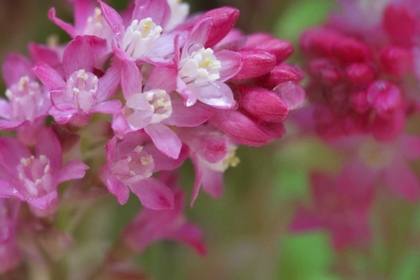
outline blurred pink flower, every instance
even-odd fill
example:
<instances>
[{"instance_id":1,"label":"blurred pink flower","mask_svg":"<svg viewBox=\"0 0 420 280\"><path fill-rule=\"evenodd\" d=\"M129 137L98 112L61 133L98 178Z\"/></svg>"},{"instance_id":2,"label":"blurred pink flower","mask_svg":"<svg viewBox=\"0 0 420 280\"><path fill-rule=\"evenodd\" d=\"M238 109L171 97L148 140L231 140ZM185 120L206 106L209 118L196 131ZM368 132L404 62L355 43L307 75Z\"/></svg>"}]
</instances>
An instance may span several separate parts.
<instances>
[{"instance_id":1,"label":"blurred pink flower","mask_svg":"<svg viewBox=\"0 0 420 280\"><path fill-rule=\"evenodd\" d=\"M143 209L126 228L123 233L124 240L130 247L132 249L139 253L143 252L151 244L161 240L168 239L174 240L185 244L195 249L198 253L202 255L206 254L206 249L203 240L201 228L187 221L183 215L185 200L185 196L183 190L175 188L168 180L162 179L169 185L170 185L174 193L174 209L161 210L157 211L149 209Z\"/></svg>"},{"instance_id":2,"label":"blurred pink flower","mask_svg":"<svg viewBox=\"0 0 420 280\"><path fill-rule=\"evenodd\" d=\"M300 207L290 226L290 230L294 232L304 232L319 229L326 229L332 236L333 245L335 249L340 250L350 245L365 245L369 240L370 233L369 220L369 212L373 197L373 189L369 186L368 182L364 182L364 176L360 181L358 177L345 177L341 176L337 179L333 179L329 175L321 173L311 173L311 184L313 200L313 207Z\"/></svg>"}]
</instances>

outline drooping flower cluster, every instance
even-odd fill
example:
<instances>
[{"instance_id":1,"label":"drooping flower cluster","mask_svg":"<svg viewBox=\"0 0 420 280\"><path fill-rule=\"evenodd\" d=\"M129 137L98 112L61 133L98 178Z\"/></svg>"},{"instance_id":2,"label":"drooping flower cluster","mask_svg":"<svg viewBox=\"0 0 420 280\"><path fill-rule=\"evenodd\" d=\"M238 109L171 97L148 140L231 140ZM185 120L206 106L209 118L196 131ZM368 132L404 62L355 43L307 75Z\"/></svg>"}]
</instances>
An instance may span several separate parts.
<instances>
[{"instance_id":1,"label":"drooping flower cluster","mask_svg":"<svg viewBox=\"0 0 420 280\"><path fill-rule=\"evenodd\" d=\"M420 136L407 133L407 124L416 117L419 108L418 41L420 22L418 4L413 1L365 1L337 0L340 10L331 16L327 24L321 27L312 28L301 34L300 45L307 62L306 70L310 78L307 85L309 104L297 118L302 127L311 128L327 144L333 147L347 159L336 179L331 179L329 174L317 174L313 176L312 185L315 207L313 212L308 212L306 207L298 211L296 218L292 223L292 229L301 231L316 226L325 228L333 234L334 245L339 249L356 244L369 239L367 218L372 207L372 194L376 187L387 186L395 194L411 202L416 201L420 198L420 184L419 179L410 166L410 161L418 159L420 155ZM320 188L331 188L331 196L323 203L323 198L329 194L320 194ZM340 209L335 208L329 205L339 205ZM377 188L383 192L387 189Z\"/></svg>"},{"instance_id":2,"label":"drooping flower cluster","mask_svg":"<svg viewBox=\"0 0 420 280\"><path fill-rule=\"evenodd\" d=\"M15 243L15 230L19 221L18 208L29 209L26 213L34 219L45 219L50 221L42 227L53 229L54 216L60 206L60 199L71 201L72 187L79 184L79 190L87 191L99 182L122 204L127 203L131 191L146 209L128 226L123 238L131 249L138 252L154 241L165 238L175 239L191 245L204 254L201 231L182 217L184 193L165 180L153 177L159 172L176 170L189 157L192 161L196 172L191 204L197 199L201 185L213 197L222 195L222 176L225 169L240 163L234 152L240 144L260 146L284 135L283 123L289 112L299 107L304 99L305 93L298 83L302 78L301 71L283 62L294 50L290 43L267 34L244 35L233 27L240 13L236 8L224 7L188 18L188 5L174 0L134 0L125 11L119 12L100 0L74 0L74 26L57 18L54 7L48 12L49 18L71 36L72 40L66 44L29 44L30 59L17 54L9 54L3 65L3 75L7 86L6 99L0 99L0 129L17 132L13 136L0 138L0 196L4 204L3 219L8 232L1 244L1 255L15 256L1 266L2 272L16 265L21 251ZM64 190L57 188L62 182L81 179ZM109 120L105 130L92 132Z\"/></svg>"}]
</instances>

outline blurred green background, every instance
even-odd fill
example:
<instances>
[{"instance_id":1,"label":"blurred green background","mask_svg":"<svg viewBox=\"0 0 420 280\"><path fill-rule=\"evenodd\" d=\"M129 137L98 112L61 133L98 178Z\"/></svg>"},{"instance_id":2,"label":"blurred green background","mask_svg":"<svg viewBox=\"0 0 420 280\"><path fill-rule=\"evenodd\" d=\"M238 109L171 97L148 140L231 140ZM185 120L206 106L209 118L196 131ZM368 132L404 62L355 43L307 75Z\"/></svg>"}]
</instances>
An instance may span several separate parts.
<instances>
[{"instance_id":1,"label":"blurred green background","mask_svg":"<svg viewBox=\"0 0 420 280\"><path fill-rule=\"evenodd\" d=\"M240 147L237 153L242 162L238 167L228 169L225 178L225 192L222 198L215 200L202 192L193 208L187 208L187 215L191 221L203 228L209 254L204 258L197 255L189 248L167 241L152 246L136 261L155 279L273 279L321 280L338 279L420 279L420 257L416 251L403 249L404 240L409 234L398 230L411 225L411 221L418 221L419 211L397 200L388 205L406 212L404 219L390 219L390 226L397 228L397 233L403 232L394 238L395 244L390 244L378 237L374 242L372 255L366 256L354 251L339 255L333 251L328 233L321 231L298 235L287 232L288 224L293 215L296 201L310 201L307 180L308 171L314 169L335 172L342 162L340 157L317 140L309 138L301 138L292 124L288 124L288 133L284 138L262 148ZM306 27L322 24L334 6L333 0L238 0L198 1L189 0L192 13L226 5L234 6L242 11L236 27L247 33L261 31L273 33L277 36L291 41L297 46L299 35ZM49 7L56 7L58 16L68 21L72 20L71 7L65 0L0 0L0 59L9 51L27 53L26 46L29 41L45 42L50 35L57 34L63 42L70 39L46 18ZM112 197L95 204L75 231L81 243L78 249L88 259L100 259L105 250L116 236L117 231L135 214L138 203L134 198L125 207L118 206ZM191 163L182 168L182 186L189 194L192 186L193 174ZM116 8L124 8L127 1L108 1ZM291 61L299 61L299 51L297 47ZM353 267L351 274L346 272L347 265ZM3 94L4 86L0 85Z\"/></svg>"}]
</instances>

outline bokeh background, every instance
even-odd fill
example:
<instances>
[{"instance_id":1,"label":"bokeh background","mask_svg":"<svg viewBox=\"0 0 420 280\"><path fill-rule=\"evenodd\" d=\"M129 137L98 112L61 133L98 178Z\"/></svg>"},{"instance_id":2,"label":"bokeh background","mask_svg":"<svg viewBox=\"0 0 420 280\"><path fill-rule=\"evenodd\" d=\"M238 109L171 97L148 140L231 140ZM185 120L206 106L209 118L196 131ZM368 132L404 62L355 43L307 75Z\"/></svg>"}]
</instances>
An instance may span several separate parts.
<instances>
[{"instance_id":1,"label":"bokeh background","mask_svg":"<svg viewBox=\"0 0 420 280\"><path fill-rule=\"evenodd\" d=\"M358 252L339 254L332 249L330 238L326 231L317 231L298 235L288 232L288 225L295 212L296 204L311 201L308 184L309 170L325 170L336 173L343 159L314 138L302 137L290 121L287 136L262 148L241 147L237 152L242 164L227 170L225 178L225 192L222 198L214 200L202 192L192 208L187 209L187 216L204 230L208 253L206 257L199 257L192 249L167 241L152 246L135 261L155 279L306 279L310 280L349 279L420 279L420 254L413 247L409 251L401 244L418 229L419 214L418 207L396 200L375 206L377 211L389 211L388 220L382 223L393 230L393 235L384 241L375 239L374 249L367 256ZM241 14L236 27L242 29L246 33L263 31L291 41L296 45L296 51L290 61L296 63L300 61L298 42L299 34L307 27L321 24L334 7L334 0L230 0L206 1L190 0L191 12L196 12L227 5L240 8ZM60 42L70 39L46 18L49 7L56 7L58 16L68 21L72 20L71 6L64 0L0 0L0 61L10 51L27 54L26 45L31 41L43 43L58 35ZM93 204L81 218L80 223L71 230L79 244L72 249L73 259L67 260L85 266L100 262L105 251L117 236L118 231L133 217L139 205L135 198L122 208L110 197ZM189 163L182 170L182 187L190 193L194 171ZM128 0L109 1L115 8L124 8ZM345 271L350 262L353 269L352 273ZM381 223L373 218L372 224ZM1 93L6 89L0 84Z\"/></svg>"}]
</instances>

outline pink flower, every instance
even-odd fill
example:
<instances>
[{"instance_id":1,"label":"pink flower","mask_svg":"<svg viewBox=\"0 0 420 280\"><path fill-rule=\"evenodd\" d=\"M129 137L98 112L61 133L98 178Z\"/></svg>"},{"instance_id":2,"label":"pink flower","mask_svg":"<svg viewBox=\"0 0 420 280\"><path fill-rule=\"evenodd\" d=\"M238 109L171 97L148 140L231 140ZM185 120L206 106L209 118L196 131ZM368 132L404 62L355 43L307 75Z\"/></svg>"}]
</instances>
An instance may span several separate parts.
<instances>
[{"instance_id":1,"label":"pink flower","mask_svg":"<svg viewBox=\"0 0 420 280\"><path fill-rule=\"evenodd\" d=\"M112 138L106 145L107 164L101 169L101 178L104 183L112 194L116 196L119 203L124 205L127 201L129 196L130 190L136 195L145 207L156 210L165 209L172 209L174 205L173 194L171 190L163 183L155 178L151 177L153 173L162 170L171 170L175 169L181 165L187 156L187 151L183 148L177 160L175 160L161 153L151 142L146 134L139 132L134 132L127 135L122 141L118 142L116 137Z\"/></svg>"},{"instance_id":2,"label":"pink flower","mask_svg":"<svg viewBox=\"0 0 420 280\"><path fill-rule=\"evenodd\" d=\"M170 94L159 86L165 87L165 83L158 80L148 79L148 83L144 88L151 89L141 93L142 85L137 71L128 72L123 70L124 80L123 87L126 103L124 107L118 112L114 116L112 127L117 137L123 138L125 134L133 131L144 130L151 138L156 147L166 155L175 159L178 158L182 144L175 132L169 128L169 126L184 127L195 127L205 122L210 118L212 111L203 104L197 104L191 107L186 107L182 104L182 100L174 94Z\"/></svg>"},{"instance_id":3,"label":"pink flower","mask_svg":"<svg viewBox=\"0 0 420 280\"><path fill-rule=\"evenodd\" d=\"M369 240L370 232L368 218L369 220L369 211L373 196L372 188L369 188L363 180L360 180L356 177L339 177L336 181L325 174L319 173L311 173L311 183L313 198L313 207L301 207L298 211L289 228L294 232L304 232L317 229L327 229L332 236L334 248L340 250L352 244L364 245Z\"/></svg>"},{"instance_id":4,"label":"pink flower","mask_svg":"<svg viewBox=\"0 0 420 280\"><path fill-rule=\"evenodd\" d=\"M20 206L20 202L16 200L12 199L8 199L0 198L0 261L0 273L3 273L17 266L20 260L20 254L15 238L15 234L17 223L18 213Z\"/></svg>"},{"instance_id":5,"label":"pink flower","mask_svg":"<svg viewBox=\"0 0 420 280\"><path fill-rule=\"evenodd\" d=\"M114 54L122 60L127 62L142 61L164 61L167 56L173 53L173 46L174 34L164 33L162 35L163 28L169 20L170 12L170 8L166 0L149 0L135 1L130 22L126 24L118 12L106 4L99 0L100 5L105 19L113 31L115 40L113 47Z\"/></svg>"},{"instance_id":6,"label":"pink flower","mask_svg":"<svg viewBox=\"0 0 420 280\"><path fill-rule=\"evenodd\" d=\"M225 170L231 166L234 167L240 162L238 157L236 157L235 152L237 146L231 143L227 137L215 129L209 126L200 126L200 127L189 129L184 129L179 132L182 139L190 148L190 157L193 163L195 171L195 178L193 191L190 204L193 205L199 193L201 186L203 186L204 190L213 197L221 197L223 190L223 174Z\"/></svg>"},{"instance_id":7,"label":"pink flower","mask_svg":"<svg viewBox=\"0 0 420 280\"><path fill-rule=\"evenodd\" d=\"M242 64L239 53L227 50L222 50L218 51L205 46L211 33L212 23L212 18L205 18L194 25L187 38L181 52L179 52L180 42L180 37L177 37L175 44L175 54L172 64L164 67L156 67L150 74L149 79L157 79L164 76L169 80L165 84L165 88L168 92L176 90L183 98L186 106L193 106L198 100L210 106L221 109L233 108L236 103L231 89L225 82L234 76L240 69Z\"/></svg>"},{"instance_id":8,"label":"pink flower","mask_svg":"<svg viewBox=\"0 0 420 280\"><path fill-rule=\"evenodd\" d=\"M367 133L372 134L378 141L391 141L400 133L405 123L407 106L412 102L403 89L405 89L400 76L408 71L410 66L410 60L403 50L384 48L381 56L382 66L373 55L376 47L349 35L330 28L319 28L305 31L301 39L302 50L309 59L308 68L311 78L307 88L309 98L314 107L313 117L318 133L326 139L335 139L344 135ZM380 77L395 74L391 82ZM399 63L394 63L394 55L398 57Z\"/></svg>"},{"instance_id":9,"label":"pink flower","mask_svg":"<svg viewBox=\"0 0 420 280\"><path fill-rule=\"evenodd\" d=\"M49 93L37 82L35 77L31 70L32 64L27 58L17 54L9 54L6 58L2 69L5 82L7 87L6 94L8 101L0 98L0 130L8 130L15 129L27 123L30 126L35 125L39 122L42 122L48 114L51 104Z\"/></svg>"},{"instance_id":10,"label":"pink flower","mask_svg":"<svg viewBox=\"0 0 420 280\"><path fill-rule=\"evenodd\" d=\"M107 40L110 47L111 40L113 35L111 28L105 20L99 7L96 7L96 0L76 0L74 4L74 18L75 22L74 26L71 25L57 18L56 17L56 12L54 8L51 8L48 13L48 18L52 21L66 32L73 38L79 35L92 35Z\"/></svg>"},{"instance_id":11,"label":"pink flower","mask_svg":"<svg viewBox=\"0 0 420 280\"><path fill-rule=\"evenodd\" d=\"M42 62L38 63L33 70L50 92L53 105L49 112L59 124L63 124L70 123L76 126L83 126L87 124L90 119L92 114L96 112L112 114L121 108L121 103L117 100L107 101L110 97L114 95L119 84L120 73L118 68L111 66L103 76L99 77L94 73L96 69L101 67L106 57L106 44L104 40L91 36L79 36L69 43L64 53L63 60L63 64L66 81L62 79L59 73L48 65Z\"/></svg>"},{"instance_id":12,"label":"pink flower","mask_svg":"<svg viewBox=\"0 0 420 280\"><path fill-rule=\"evenodd\" d=\"M43 216L51 214L56 210L57 204L57 186L61 183L70 180L82 178L84 176L87 166L78 160L74 160L62 165L62 152L60 144L54 132L49 128L45 128L40 134L37 141L34 154L16 139L7 137L0 138L0 197L9 198L15 198L23 201L27 201L31 209L36 215Z\"/></svg>"},{"instance_id":13,"label":"pink flower","mask_svg":"<svg viewBox=\"0 0 420 280\"><path fill-rule=\"evenodd\" d=\"M206 249L202 239L202 232L200 228L193 224L187 221L183 215L185 200L184 192L179 189L174 189L174 205L173 209L161 210L158 211L149 209L143 209L127 227L123 233L124 240L130 247L132 249L139 253L144 251L151 244L164 239L169 239L181 242L194 248L199 254L203 255L206 253Z\"/></svg>"},{"instance_id":14,"label":"pink flower","mask_svg":"<svg viewBox=\"0 0 420 280\"><path fill-rule=\"evenodd\" d=\"M355 142L348 141L351 146L345 147L350 152L355 155L343 168L340 176L346 178L358 178L369 183L369 187L372 188L378 184L384 185L390 187L394 193L409 201L417 201L420 197L420 181L410 167L408 161L420 158L420 138L416 136L402 134L393 142L381 143L368 138L356 139Z\"/></svg>"}]
</instances>

